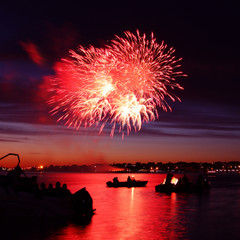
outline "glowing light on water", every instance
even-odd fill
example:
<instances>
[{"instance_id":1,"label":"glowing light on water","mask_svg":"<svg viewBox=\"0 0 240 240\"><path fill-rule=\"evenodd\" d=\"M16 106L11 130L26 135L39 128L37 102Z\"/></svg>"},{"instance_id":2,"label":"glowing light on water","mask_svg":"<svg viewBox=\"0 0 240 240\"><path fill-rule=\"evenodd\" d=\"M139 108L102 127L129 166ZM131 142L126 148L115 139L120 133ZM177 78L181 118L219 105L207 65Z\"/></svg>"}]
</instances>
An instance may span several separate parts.
<instances>
[{"instance_id":1,"label":"glowing light on water","mask_svg":"<svg viewBox=\"0 0 240 240\"><path fill-rule=\"evenodd\" d=\"M175 185L177 184L178 180L178 179L174 177L171 179L171 183Z\"/></svg>"},{"instance_id":2,"label":"glowing light on water","mask_svg":"<svg viewBox=\"0 0 240 240\"><path fill-rule=\"evenodd\" d=\"M172 184L176 185L178 181L178 178L172 177L171 181L171 185ZM166 178L164 179L162 184L165 184L166 182Z\"/></svg>"}]
</instances>

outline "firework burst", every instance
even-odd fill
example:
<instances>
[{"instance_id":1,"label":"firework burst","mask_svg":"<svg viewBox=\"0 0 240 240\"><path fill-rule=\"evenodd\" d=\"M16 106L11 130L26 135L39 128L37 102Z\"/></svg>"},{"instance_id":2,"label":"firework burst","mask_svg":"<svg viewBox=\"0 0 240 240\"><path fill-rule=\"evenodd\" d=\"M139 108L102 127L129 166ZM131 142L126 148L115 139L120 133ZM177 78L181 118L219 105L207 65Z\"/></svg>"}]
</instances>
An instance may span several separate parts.
<instances>
[{"instance_id":1,"label":"firework burst","mask_svg":"<svg viewBox=\"0 0 240 240\"><path fill-rule=\"evenodd\" d=\"M52 95L48 103L52 106L51 114L61 114L57 121L64 120L66 125L78 128L82 125L86 127L101 123L100 134L108 121L112 124L111 136L113 136L117 126L123 137L126 131L128 135L132 128L136 131L140 130L143 122L152 121L159 117L157 109L160 108L166 111L171 109L166 100L166 96L174 101L179 98L172 94L170 90L177 89L183 89L179 84L175 82L175 78L181 76L185 76L182 72L177 70L180 66L178 62L182 59L176 59L174 55L175 50L173 48L167 49L167 45L163 42L158 44L152 33L148 40L145 34L141 35L138 30L137 33L125 32L125 37L123 38L117 36L104 48L96 48L92 46L86 48L79 46L78 52L70 51L70 58L61 60L55 67L56 75L50 77L51 86L50 89Z\"/></svg>"}]
</instances>

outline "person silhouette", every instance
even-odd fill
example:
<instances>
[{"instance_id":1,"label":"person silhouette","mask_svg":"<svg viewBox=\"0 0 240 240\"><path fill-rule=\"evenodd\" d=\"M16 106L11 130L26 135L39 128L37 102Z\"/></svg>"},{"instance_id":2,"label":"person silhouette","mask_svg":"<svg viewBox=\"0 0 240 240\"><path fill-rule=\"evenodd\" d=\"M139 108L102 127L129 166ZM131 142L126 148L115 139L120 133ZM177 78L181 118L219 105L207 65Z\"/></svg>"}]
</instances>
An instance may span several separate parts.
<instances>
[{"instance_id":1,"label":"person silhouette","mask_svg":"<svg viewBox=\"0 0 240 240\"><path fill-rule=\"evenodd\" d=\"M42 195L46 195L47 191L45 183L41 183L40 186L41 191Z\"/></svg>"},{"instance_id":2,"label":"person silhouette","mask_svg":"<svg viewBox=\"0 0 240 240\"><path fill-rule=\"evenodd\" d=\"M47 195L49 196L53 196L54 195L54 191L53 184L50 183L46 192Z\"/></svg>"},{"instance_id":3,"label":"person silhouette","mask_svg":"<svg viewBox=\"0 0 240 240\"><path fill-rule=\"evenodd\" d=\"M54 195L54 196L58 197L62 195L62 191L60 182L56 182L54 192L53 191Z\"/></svg>"},{"instance_id":4,"label":"person silhouette","mask_svg":"<svg viewBox=\"0 0 240 240\"><path fill-rule=\"evenodd\" d=\"M173 179L173 174L169 172L167 175L165 183L166 185L170 185L171 183L172 177Z\"/></svg>"},{"instance_id":5,"label":"person silhouette","mask_svg":"<svg viewBox=\"0 0 240 240\"><path fill-rule=\"evenodd\" d=\"M70 196L71 194L70 190L68 189L67 188L67 184L64 183L62 187L62 192L64 196Z\"/></svg>"},{"instance_id":6,"label":"person silhouette","mask_svg":"<svg viewBox=\"0 0 240 240\"><path fill-rule=\"evenodd\" d=\"M119 182L118 177L114 177L113 179L113 183L118 183Z\"/></svg>"}]
</instances>

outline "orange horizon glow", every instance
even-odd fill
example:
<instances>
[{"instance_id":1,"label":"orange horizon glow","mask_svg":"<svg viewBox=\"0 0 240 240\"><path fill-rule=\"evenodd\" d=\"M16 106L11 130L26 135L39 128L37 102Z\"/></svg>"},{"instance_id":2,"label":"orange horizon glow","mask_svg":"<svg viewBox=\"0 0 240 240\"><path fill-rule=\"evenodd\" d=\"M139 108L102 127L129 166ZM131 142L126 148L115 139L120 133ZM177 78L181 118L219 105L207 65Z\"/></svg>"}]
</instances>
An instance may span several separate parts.
<instances>
[{"instance_id":1,"label":"orange horizon glow","mask_svg":"<svg viewBox=\"0 0 240 240\"><path fill-rule=\"evenodd\" d=\"M11 152L19 154L21 161L21 166L26 167L33 166L37 167L41 165L45 166L54 165L70 165L74 164L79 165L101 163L112 164L113 162L118 163L133 163L140 162L144 163L153 162L194 162L239 161L240 152L238 138L201 136L199 138L196 133L191 130L178 128L175 124L163 126L159 123L151 123L138 134L131 133L127 139L121 140L121 134L117 135L113 138L109 138L109 134L98 136L96 131L88 129L82 128L81 132L62 126L52 124L11 122L2 122L2 128L7 130L1 136L1 143L0 156L3 156ZM10 158L0 161L0 166L16 166L17 160L13 158ZM176 132L180 136L170 135Z\"/></svg>"},{"instance_id":2,"label":"orange horizon glow","mask_svg":"<svg viewBox=\"0 0 240 240\"><path fill-rule=\"evenodd\" d=\"M125 158L125 160L118 157L113 158L109 158L101 156L94 155L84 156L61 156L57 154L54 156L52 155L48 156L44 154L37 155L29 153L22 153L24 154L19 154L21 161L20 165L23 167L28 167L33 166L39 168L43 168L43 166L48 167L46 166L55 165L61 166L66 165L80 165L103 164L122 163L130 163L134 164L137 162L145 163L152 162L158 163L157 162L167 163L170 162L174 163L177 162L210 162L208 163L220 161L224 162L227 160L224 158L217 157L211 158L206 157L204 158L199 158L197 159L192 156L188 156L188 158L174 157L176 158L167 158L163 159L163 157L155 160L148 158L149 160L143 159L139 157L138 159L136 155L135 158ZM10 158L0 161L0 166L11 167L16 166L17 162L17 159L13 157L8 157ZM239 157L235 157L228 160L229 161L239 161ZM1 154L2 157L5 154Z\"/></svg>"}]
</instances>

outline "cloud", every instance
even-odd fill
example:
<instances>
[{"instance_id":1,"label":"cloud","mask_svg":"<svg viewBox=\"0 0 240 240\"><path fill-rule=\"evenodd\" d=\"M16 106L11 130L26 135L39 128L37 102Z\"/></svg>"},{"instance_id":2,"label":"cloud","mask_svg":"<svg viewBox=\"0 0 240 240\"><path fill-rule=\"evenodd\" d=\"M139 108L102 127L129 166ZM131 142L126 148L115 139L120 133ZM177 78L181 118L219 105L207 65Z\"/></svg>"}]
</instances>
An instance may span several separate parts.
<instances>
[{"instance_id":1,"label":"cloud","mask_svg":"<svg viewBox=\"0 0 240 240\"><path fill-rule=\"evenodd\" d=\"M32 62L15 60L17 61L0 61L0 102L5 103L9 102L10 103L29 103L44 102L45 100L40 90L40 87L43 81L43 77L51 73L51 69L46 67L39 67ZM45 88L45 92L47 91Z\"/></svg>"},{"instance_id":2,"label":"cloud","mask_svg":"<svg viewBox=\"0 0 240 240\"><path fill-rule=\"evenodd\" d=\"M203 103L198 103L189 102L185 103L179 104L173 107L173 112L163 112L159 113L159 119L153 122L143 123L142 128L139 132L135 133L134 131L130 132L130 138L140 138L144 136L153 137L169 137L174 138L178 137L191 138L213 138L240 139L240 113L235 108L226 108L221 105L210 105L204 106ZM35 104L31 103L27 104L17 103L12 104L8 103L2 103L0 106L0 133L14 136L15 135L37 136L44 135L56 135L91 136L98 136L100 126L93 126L88 128L80 127L78 131L77 129L65 127L63 122L56 122L56 117L50 115L46 105L42 104ZM105 126L103 131L99 136L110 138L110 133L112 126L109 122ZM113 138L117 138L121 137L116 128L115 134Z\"/></svg>"},{"instance_id":3,"label":"cloud","mask_svg":"<svg viewBox=\"0 0 240 240\"><path fill-rule=\"evenodd\" d=\"M15 140L4 138L5 139L0 139L0 142L12 142L10 143L15 142L21 142L19 140Z\"/></svg>"},{"instance_id":4,"label":"cloud","mask_svg":"<svg viewBox=\"0 0 240 240\"><path fill-rule=\"evenodd\" d=\"M202 103L198 104L194 103L187 103L186 105L182 104L177 107L176 112L168 113L160 113L161 117L157 121L146 124L144 124L142 129L139 134L149 135L153 136L174 137L178 137L219 138L231 138L235 139L240 138L240 115L239 111L235 108L229 109L221 105L210 105L206 106Z\"/></svg>"},{"instance_id":5,"label":"cloud","mask_svg":"<svg viewBox=\"0 0 240 240\"><path fill-rule=\"evenodd\" d=\"M44 58L42 57L36 44L35 44L31 42L25 42L21 41L20 44L23 48L28 54L31 60L37 64L38 65L42 66L44 62Z\"/></svg>"}]
</instances>

